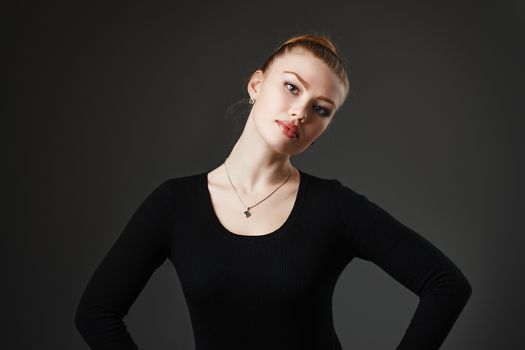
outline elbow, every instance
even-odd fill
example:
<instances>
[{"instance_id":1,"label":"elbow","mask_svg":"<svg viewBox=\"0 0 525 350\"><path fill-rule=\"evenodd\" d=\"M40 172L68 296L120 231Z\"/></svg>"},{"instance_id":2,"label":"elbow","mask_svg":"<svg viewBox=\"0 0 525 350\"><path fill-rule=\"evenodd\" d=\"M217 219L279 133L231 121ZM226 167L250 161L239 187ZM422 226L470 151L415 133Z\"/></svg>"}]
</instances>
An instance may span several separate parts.
<instances>
[{"instance_id":1,"label":"elbow","mask_svg":"<svg viewBox=\"0 0 525 350\"><path fill-rule=\"evenodd\" d=\"M454 277L455 283L453 284L457 287L455 289L458 297L465 305L470 298L472 293L472 286L470 282L464 274L460 269L456 267L455 269Z\"/></svg>"},{"instance_id":2,"label":"elbow","mask_svg":"<svg viewBox=\"0 0 525 350\"><path fill-rule=\"evenodd\" d=\"M100 311L101 308L95 306L92 302L88 302L86 299L82 298L77 307L74 317L74 324L76 328L83 338L88 342L98 335L102 326L108 321L106 320L111 320L111 318L105 317L105 322Z\"/></svg>"},{"instance_id":3,"label":"elbow","mask_svg":"<svg viewBox=\"0 0 525 350\"><path fill-rule=\"evenodd\" d=\"M122 314L116 310L114 306L108 305L89 298L82 298L77 307L74 317L74 325L86 343L93 349L106 349L113 348L137 350L137 348L126 329Z\"/></svg>"},{"instance_id":4,"label":"elbow","mask_svg":"<svg viewBox=\"0 0 525 350\"><path fill-rule=\"evenodd\" d=\"M472 286L470 282L462 272L454 264L453 267L439 270L439 273L435 274L432 282L428 283L420 296L425 295L440 295L449 298L451 302L462 308L466 305L472 294Z\"/></svg>"},{"instance_id":5,"label":"elbow","mask_svg":"<svg viewBox=\"0 0 525 350\"><path fill-rule=\"evenodd\" d=\"M467 303L470 298L472 294L472 286L468 279L463 275L459 284L460 285L459 292L458 294L465 304Z\"/></svg>"},{"instance_id":6,"label":"elbow","mask_svg":"<svg viewBox=\"0 0 525 350\"><path fill-rule=\"evenodd\" d=\"M455 299L457 306L461 309L463 309L469 300L472 294L472 286L470 282L466 277L459 269L455 269L455 272L450 273L450 289L449 294Z\"/></svg>"},{"instance_id":7,"label":"elbow","mask_svg":"<svg viewBox=\"0 0 525 350\"><path fill-rule=\"evenodd\" d=\"M92 318L89 311L87 307L81 302L77 307L74 317L74 324L76 328L83 337L87 337L86 336L89 330L91 322L90 321Z\"/></svg>"},{"instance_id":8,"label":"elbow","mask_svg":"<svg viewBox=\"0 0 525 350\"><path fill-rule=\"evenodd\" d=\"M108 324L108 320L112 320L107 318L104 320L93 305L81 301L76 310L74 318L74 325L81 336L88 346L92 349L105 349L107 345L108 336L110 336L111 332L109 332Z\"/></svg>"}]
</instances>

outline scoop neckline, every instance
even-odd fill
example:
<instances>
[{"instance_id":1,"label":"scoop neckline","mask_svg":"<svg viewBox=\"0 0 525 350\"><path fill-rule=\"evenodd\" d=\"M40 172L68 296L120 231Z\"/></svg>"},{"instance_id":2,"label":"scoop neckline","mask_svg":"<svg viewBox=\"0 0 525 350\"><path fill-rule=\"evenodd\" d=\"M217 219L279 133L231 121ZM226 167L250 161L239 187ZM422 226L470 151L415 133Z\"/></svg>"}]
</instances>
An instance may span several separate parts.
<instances>
[{"instance_id":1,"label":"scoop neckline","mask_svg":"<svg viewBox=\"0 0 525 350\"><path fill-rule=\"evenodd\" d=\"M205 208L211 223L222 235L231 239L245 241L249 242L254 241L262 241L276 238L288 231L295 220L302 205L307 183L307 175L296 167L300 175L298 188L296 197L291 211L287 218L281 226L271 232L260 235L243 235L232 232L225 227L220 221L214 210L210 192L208 186L208 171L201 174L200 188L204 191L205 204Z\"/></svg>"}]
</instances>

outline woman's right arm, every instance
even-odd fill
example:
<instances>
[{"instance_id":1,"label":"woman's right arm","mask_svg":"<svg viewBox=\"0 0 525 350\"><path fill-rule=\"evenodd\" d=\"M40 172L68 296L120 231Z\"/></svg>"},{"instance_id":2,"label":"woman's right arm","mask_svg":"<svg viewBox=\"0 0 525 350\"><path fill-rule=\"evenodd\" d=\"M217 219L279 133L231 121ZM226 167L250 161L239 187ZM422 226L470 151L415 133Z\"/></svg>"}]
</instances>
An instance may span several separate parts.
<instances>
[{"instance_id":1,"label":"woman's right arm","mask_svg":"<svg viewBox=\"0 0 525 350\"><path fill-rule=\"evenodd\" d=\"M171 204L170 191L167 184L163 182L142 202L130 219L121 234L98 266L88 283L82 295L75 314L75 326L91 349L102 350L134 350L139 349L127 330L123 319L153 273L169 257L170 247L168 233L171 227Z\"/></svg>"}]
</instances>

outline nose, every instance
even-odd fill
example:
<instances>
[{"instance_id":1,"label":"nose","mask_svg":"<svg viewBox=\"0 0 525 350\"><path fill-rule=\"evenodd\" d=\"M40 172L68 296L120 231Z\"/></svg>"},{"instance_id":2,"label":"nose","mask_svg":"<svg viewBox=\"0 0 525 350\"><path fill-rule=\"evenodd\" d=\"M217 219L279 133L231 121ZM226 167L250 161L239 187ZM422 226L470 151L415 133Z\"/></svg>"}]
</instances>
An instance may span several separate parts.
<instances>
[{"instance_id":1,"label":"nose","mask_svg":"<svg viewBox=\"0 0 525 350\"><path fill-rule=\"evenodd\" d=\"M305 108L295 108L291 110L291 122L297 125L299 120L302 123L304 123L305 119L306 119L307 115Z\"/></svg>"}]
</instances>

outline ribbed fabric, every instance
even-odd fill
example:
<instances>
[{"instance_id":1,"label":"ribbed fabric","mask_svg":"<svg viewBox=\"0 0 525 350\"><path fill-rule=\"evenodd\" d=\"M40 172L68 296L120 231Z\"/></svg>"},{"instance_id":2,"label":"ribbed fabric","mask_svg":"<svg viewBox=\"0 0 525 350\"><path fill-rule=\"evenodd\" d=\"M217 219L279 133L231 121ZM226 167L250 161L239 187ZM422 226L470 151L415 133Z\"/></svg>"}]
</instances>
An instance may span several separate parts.
<instances>
[{"instance_id":1,"label":"ribbed fabric","mask_svg":"<svg viewBox=\"0 0 525 350\"><path fill-rule=\"evenodd\" d=\"M273 232L259 236L241 236L226 230L215 214L207 184L207 172L164 180L139 206L90 279L79 303L75 317L75 325L91 349L101 350L132 350L139 348L127 330L123 319L155 270L167 260L172 263L180 280L192 323L196 350L259 350L342 350L334 328L332 313L332 298L337 279L354 256L372 262L421 298L418 306L399 344L397 350L432 350L440 347L471 295L471 285L456 265L442 252L420 235L401 223L366 197L335 179L325 179L300 171L300 185L293 208L284 224Z\"/></svg>"}]
</instances>

